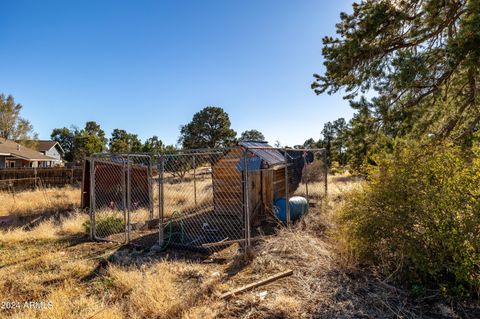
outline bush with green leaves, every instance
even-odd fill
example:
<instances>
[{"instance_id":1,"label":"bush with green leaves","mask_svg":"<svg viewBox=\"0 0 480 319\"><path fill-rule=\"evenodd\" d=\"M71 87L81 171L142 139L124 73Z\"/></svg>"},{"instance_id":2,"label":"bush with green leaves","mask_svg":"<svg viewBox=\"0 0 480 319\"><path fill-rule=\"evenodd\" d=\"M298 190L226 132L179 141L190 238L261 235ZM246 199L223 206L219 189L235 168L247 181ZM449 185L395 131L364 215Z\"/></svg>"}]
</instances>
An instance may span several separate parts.
<instances>
[{"instance_id":1,"label":"bush with green leaves","mask_svg":"<svg viewBox=\"0 0 480 319\"><path fill-rule=\"evenodd\" d=\"M467 151L449 144L423 146L418 143L409 142L399 147L392 153L376 161L378 165L369 169L368 178L363 187L352 192L338 214L339 238L346 253L356 258L357 262L375 266L387 277L409 287L414 291L421 291L425 288L439 289L445 294L469 297L480 295L480 147L475 147Z\"/></svg>"},{"instance_id":2,"label":"bush with green leaves","mask_svg":"<svg viewBox=\"0 0 480 319\"><path fill-rule=\"evenodd\" d=\"M106 237L110 235L122 232L125 230L125 224L122 218L111 216L96 219L95 224L95 232L97 237ZM91 222L89 220L84 223L85 231L88 235L90 232Z\"/></svg>"}]
</instances>

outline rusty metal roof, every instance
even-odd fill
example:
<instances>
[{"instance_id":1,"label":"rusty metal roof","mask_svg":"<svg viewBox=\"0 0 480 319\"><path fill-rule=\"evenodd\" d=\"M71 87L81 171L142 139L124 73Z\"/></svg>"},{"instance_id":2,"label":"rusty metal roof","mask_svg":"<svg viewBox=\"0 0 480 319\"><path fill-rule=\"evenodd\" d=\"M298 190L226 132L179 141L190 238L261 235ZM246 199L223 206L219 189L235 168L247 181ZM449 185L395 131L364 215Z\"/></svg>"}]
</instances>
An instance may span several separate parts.
<instances>
[{"instance_id":1,"label":"rusty metal roof","mask_svg":"<svg viewBox=\"0 0 480 319\"><path fill-rule=\"evenodd\" d=\"M259 157L271 166L275 165L284 164L285 162L285 158L280 151L274 148L264 141L250 141L239 141L239 145L245 148L250 152Z\"/></svg>"}]
</instances>

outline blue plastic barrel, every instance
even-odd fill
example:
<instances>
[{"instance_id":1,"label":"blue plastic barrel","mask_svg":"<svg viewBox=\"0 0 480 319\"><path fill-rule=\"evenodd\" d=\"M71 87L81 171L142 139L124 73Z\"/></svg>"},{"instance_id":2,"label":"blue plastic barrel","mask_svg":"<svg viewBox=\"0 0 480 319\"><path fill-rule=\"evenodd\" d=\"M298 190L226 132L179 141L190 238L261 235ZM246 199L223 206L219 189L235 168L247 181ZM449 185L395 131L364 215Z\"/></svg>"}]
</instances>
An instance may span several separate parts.
<instances>
[{"instance_id":1,"label":"blue plastic barrel","mask_svg":"<svg viewBox=\"0 0 480 319\"><path fill-rule=\"evenodd\" d=\"M308 202L306 198L299 196L294 196L289 199L290 215L290 219L292 222L299 219L308 212ZM286 198L280 198L275 201L274 205L275 213L276 217L279 218L282 222L286 222Z\"/></svg>"}]
</instances>

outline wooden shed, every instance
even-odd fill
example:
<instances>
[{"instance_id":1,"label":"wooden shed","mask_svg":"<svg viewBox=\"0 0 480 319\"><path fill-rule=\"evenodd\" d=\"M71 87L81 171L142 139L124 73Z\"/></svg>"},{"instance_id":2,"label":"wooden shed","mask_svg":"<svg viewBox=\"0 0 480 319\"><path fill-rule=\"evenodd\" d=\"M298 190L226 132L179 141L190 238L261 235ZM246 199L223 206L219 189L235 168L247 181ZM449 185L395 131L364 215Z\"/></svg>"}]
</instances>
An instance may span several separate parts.
<instances>
[{"instance_id":1,"label":"wooden shed","mask_svg":"<svg viewBox=\"0 0 480 319\"><path fill-rule=\"evenodd\" d=\"M253 141L241 141L237 146L228 151L212 165L213 198L214 212L220 214L241 216L243 212L244 194L243 182L245 169L244 154L246 150L247 161L248 183L247 187L249 208L252 218L266 211L273 212L273 205L276 198L286 197L286 178L285 169L288 169L288 191L290 196L295 192L300 182L304 159L300 157L300 166L287 155L287 161L283 153L270 146L267 142Z\"/></svg>"}]
</instances>

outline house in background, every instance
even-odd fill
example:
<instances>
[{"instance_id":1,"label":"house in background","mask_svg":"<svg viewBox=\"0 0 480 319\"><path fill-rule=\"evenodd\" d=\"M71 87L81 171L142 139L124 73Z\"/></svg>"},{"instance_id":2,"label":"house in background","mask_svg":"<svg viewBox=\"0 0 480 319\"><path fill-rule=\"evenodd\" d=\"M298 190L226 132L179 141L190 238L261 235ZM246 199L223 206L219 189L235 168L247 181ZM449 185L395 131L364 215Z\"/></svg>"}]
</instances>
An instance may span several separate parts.
<instances>
[{"instance_id":1,"label":"house in background","mask_svg":"<svg viewBox=\"0 0 480 319\"><path fill-rule=\"evenodd\" d=\"M57 159L53 157L45 155L37 151L19 144L13 141L2 138L0 138L0 168L14 168L37 167L49 167L53 166Z\"/></svg>"},{"instance_id":2,"label":"house in background","mask_svg":"<svg viewBox=\"0 0 480 319\"><path fill-rule=\"evenodd\" d=\"M57 160L52 164L55 166L63 166L63 158L65 153L63 149L59 143L55 141L47 140L38 140L40 141L36 141L36 145L35 149L44 155L55 158Z\"/></svg>"}]
</instances>

